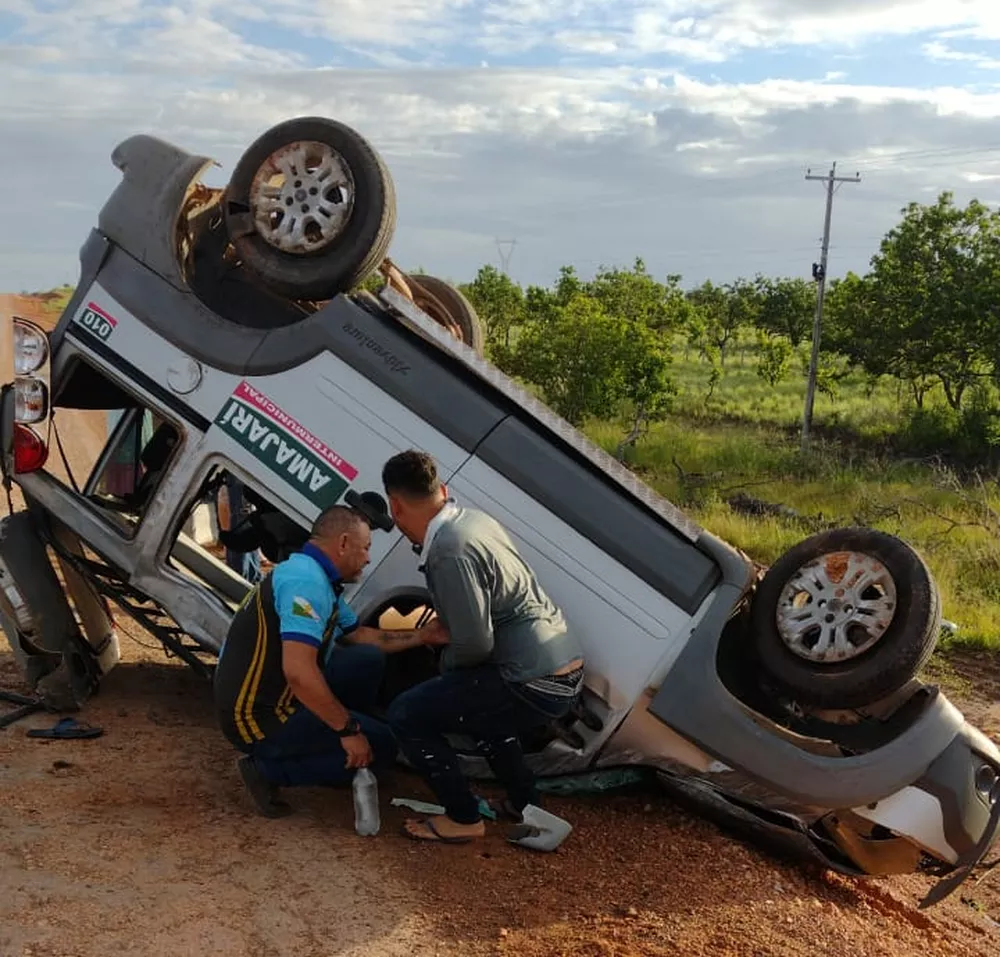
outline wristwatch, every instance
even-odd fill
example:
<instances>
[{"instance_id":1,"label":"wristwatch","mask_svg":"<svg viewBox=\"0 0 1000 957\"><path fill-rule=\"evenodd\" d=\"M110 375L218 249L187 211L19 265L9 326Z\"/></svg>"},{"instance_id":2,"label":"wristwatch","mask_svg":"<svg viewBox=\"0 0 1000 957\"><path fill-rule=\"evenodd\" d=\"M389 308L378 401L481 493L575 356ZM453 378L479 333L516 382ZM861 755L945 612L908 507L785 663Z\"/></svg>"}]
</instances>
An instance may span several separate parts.
<instances>
[{"instance_id":1,"label":"wristwatch","mask_svg":"<svg viewBox=\"0 0 1000 957\"><path fill-rule=\"evenodd\" d=\"M342 729L336 730L335 728L335 733L341 738L353 736L361 733L361 728L360 724L356 718L354 716L349 717L346 725Z\"/></svg>"}]
</instances>

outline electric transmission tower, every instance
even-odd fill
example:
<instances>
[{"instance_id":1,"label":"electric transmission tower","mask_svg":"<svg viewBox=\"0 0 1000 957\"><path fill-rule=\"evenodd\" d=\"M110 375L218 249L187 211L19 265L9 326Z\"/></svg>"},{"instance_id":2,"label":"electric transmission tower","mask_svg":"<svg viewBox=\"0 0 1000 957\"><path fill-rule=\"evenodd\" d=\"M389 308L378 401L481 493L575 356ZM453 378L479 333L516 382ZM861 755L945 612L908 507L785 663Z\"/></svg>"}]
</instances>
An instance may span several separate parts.
<instances>
[{"instance_id":1,"label":"electric transmission tower","mask_svg":"<svg viewBox=\"0 0 1000 957\"><path fill-rule=\"evenodd\" d=\"M820 264L813 263L812 275L817 282L817 300L814 321L812 347L801 435L801 448L804 452L808 445L813 414L821 336L833 201L834 194L842 183L860 183L859 173L849 177L836 176L836 163L834 162L828 174L821 176L812 174L811 169L807 171L806 180L823 181L826 185L827 195L823 238Z\"/></svg>"},{"instance_id":2,"label":"electric transmission tower","mask_svg":"<svg viewBox=\"0 0 1000 957\"><path fill-rule=\"evenodd\" d=\"M502 240L504 239L495 239L500 261L502 273L506 275L508 271L510 261L517 243L517 239Z\"/></svg>"}]
</instances>

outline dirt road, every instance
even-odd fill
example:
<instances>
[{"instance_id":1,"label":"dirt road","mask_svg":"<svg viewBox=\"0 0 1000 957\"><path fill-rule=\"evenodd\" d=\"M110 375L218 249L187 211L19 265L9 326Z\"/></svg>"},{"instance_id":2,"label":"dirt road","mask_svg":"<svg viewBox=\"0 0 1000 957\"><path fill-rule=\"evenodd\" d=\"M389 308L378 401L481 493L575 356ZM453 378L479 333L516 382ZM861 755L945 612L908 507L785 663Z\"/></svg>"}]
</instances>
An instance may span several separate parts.
<instances>
[{"instance_id":1,"label":"dirt road","mask_svg":"<svg viewBox=\"0 0 1000 957\"><path fill-rule=\"evenodd\" d=\"M375 840L354 835L350 791L307 790L293 793L297 814L279 821L263 820L249 810L227 746L213 725L208 686L157 650L124 640L125 660L79 717L105 730L96 740L46 741L26 737L27 728L51 725L53 717L39 714L0 732L0 956L5 957L104 957L108 954L237 957L494 954L531 956L634 957L641 955L749 955L783 957L996 954L1000 939L1000 868L930 913L914 907L928 883L919 877L857 881L781 862L685 812L655 791L553 801L553 807L573 822L577 830L556 855L537 854L505 844L497 831L483 845L455 847L415 845L397 834L404 813L387 805L393 795L430 796L402 770L380 780L384 830ZM977 676L980 693L959 692L995 738L1000 734L1000 684L995 661L987 680L983 661L960 659L956 667ZM0 645L0 688L19 687L11 655Z\"/></svg>"}]
</instances>

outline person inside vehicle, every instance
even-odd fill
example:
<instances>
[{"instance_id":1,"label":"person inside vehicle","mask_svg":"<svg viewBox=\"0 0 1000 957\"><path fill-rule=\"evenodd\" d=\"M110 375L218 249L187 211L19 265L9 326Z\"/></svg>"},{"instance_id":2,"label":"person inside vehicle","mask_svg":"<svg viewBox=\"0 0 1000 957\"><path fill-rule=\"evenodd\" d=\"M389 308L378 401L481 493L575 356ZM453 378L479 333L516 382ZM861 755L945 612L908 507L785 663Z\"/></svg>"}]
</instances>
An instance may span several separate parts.
<instances>
[{"instance_id":1,"label":"person inside vehicle","mask_svg":"<svg viewBox=\"0 0 1000 957\"><path fill-rule=\"evenodd\" d=\"M244 483L228 471L223 482L216 492L215 501L217 521L221 532L231 532L252 512L252 507L246 499ZM261 576L261 565L259 548L245 551L225 545L225 563L234 571L252 585L259 583Z\"/></svg>"},{"instance_id":2,"label":"person inside vehicle","mask_svg":"<svg viewBox=\"0 0 1000 957\"><path fill-rule=\"evenodd\" d=\"M570 712L583 689L584 657L581 643L500 524L484 512L458 505L440 480L432 457L411 449L390 458L383 467L382 480L396 525L420 555L430 597L450 639L441 656L441 673L399 695L389 706L387 720L406 758L430 786L446 813L404 823L404 834L414 839L460 844L485 834L477 797L471 791L445 734L460 733L471 736L508 796L502 808L506 815L520 821L525 806L541 804L536 782L524 756L519 735L544 726Z\"/></svg>"},{"instance_id":3,"label":"person inside vehicle","mask_svg":"<svg viewBox=\"0 0 1000 957\"><path fill-rule=\"evenodd\" d=\"M243 754L236 764L259 813L269 817L285 816L292 810L280 794L280 787L336 785L349 782L357 768L388 763L396 758L397 746L389 727L366 714L373 704L381 682L385 653L445 642L447 637L437 620L417 630L385 632L361 625L341 593L347 583L358 581L369 560L371 526L364 516L352 508L335 504L317 516L306 545L278 564L250 591L233 618L214 675L214 697L223 735Z\"/></svg>"}]
</instances>

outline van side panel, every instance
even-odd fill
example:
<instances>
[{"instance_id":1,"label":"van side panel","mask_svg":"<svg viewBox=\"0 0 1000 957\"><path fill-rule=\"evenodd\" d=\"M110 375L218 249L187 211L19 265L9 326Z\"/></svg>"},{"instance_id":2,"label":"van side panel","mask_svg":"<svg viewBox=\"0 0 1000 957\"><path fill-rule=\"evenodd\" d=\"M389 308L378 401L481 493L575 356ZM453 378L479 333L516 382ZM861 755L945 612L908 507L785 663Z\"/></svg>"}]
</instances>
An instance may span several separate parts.
<instances>
[{"instance_id":1,"label":"van side panel","mask_svg":"<svg viewBox=\"0 0 1000 957\"><path fill-rule=\"evenodd\" d=\"M510 533L526 561L535 570L541 584L583 640L590 674L600 674L608 683L608 688L595 688L615 710L631 707L663 658L677 653L689 634L691 617L573 528L476 456L471 458L449 484L460 505L480 508L497 519Z\"/></svg>"},{"instance_id":2,"label":"van side panel","mask_svg":"<svg viewBox=\"0 0 1000 957\"><path fill-rule=\"evenodd\" d=\"M720 578L719 568L709 556L655 520L635 504L600 480L567 453L512 416L499 425L477 449L477 457L520 488L689 614L694 614Z\"/></svg>"}]
</instances>

